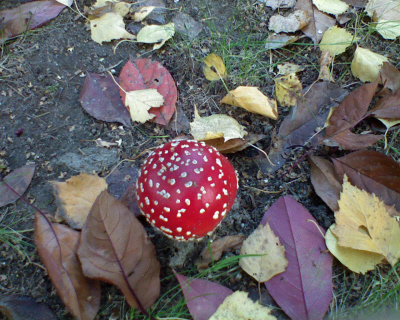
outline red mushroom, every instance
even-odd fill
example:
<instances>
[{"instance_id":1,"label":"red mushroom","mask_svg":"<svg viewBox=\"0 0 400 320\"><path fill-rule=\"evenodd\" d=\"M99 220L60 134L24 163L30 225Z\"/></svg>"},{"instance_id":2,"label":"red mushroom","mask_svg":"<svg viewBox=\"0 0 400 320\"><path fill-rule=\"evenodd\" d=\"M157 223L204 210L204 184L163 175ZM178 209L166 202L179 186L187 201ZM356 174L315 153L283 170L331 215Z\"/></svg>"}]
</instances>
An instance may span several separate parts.
<instances>
[{"instance_id":1,"label":"red mushroom","mask_svg":"<svg viewBox=\"0 0 400 320\"><path fill-rule=\"evenodd\" d=\"M170 237L180 240L190 240L199 239L212 232L226 215L234 203L238 187L238 180L234 169L228 160L213 147L207 145L203 142L186 140L182 141L173 141L162 145L153 151L145 162L139 174L137 185L137 197L140 209L150 223Z\"/></svg>"}]
</instances>

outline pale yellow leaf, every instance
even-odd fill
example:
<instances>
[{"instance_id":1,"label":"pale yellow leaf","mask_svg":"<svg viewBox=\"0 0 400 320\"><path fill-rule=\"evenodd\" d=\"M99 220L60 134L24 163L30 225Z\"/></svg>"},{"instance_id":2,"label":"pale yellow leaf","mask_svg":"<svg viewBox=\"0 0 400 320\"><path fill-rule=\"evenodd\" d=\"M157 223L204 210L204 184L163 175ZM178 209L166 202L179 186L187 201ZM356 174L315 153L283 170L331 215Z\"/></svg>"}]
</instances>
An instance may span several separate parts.
<instances>
[{"instance_id":1,"label":"pale yellow leaf","mask_svg":"<svg viewBox=\"0 0 400 320\"><path fill-rule=\"evenodd\" d=\"M110 6L112 10L112 12L117 13L122 17L123 17L128 14L130 10L131 5L132 4L117 0L99 0L91 7L94 9L98 9L104 7Z\"/></svg>"},{"instance_id":2,"label":"pale yellow leaf","mask_svg":"<svg viewBox=\"0 0 400 320\"><path fill-rule=\"evenodd\" d=\"M244 257L240 259L239 264L243 270L259 282L264 282L269 280L277 274L284 272L288 264L288 261L285 256L285 248L280 244L280 240L273 232L268 223L265 226L261 225L243 242L240 255L251 255L256 254L261 256L256 256Z\"/></svg>"},{"instance_id":3,"label":"pale yellow leaf","mask_svg":"<svg viewBox=\"0 0 400 320\"><path fill-rule=\"evenodd\" d=\"M50 182L54 189L58 206L57 215L57 220L65 220L73 229L81 229L85 223L92 206L98 196L102 191L107 189L107 185L106 180L95 175L90 175L83 172L79 176L74 176L64 182L52 181Z\"/></svg>"},{"instance_id":4,"label":"pale yellow leaf","mask_svg":"<svg viewBox=\"0 0 400 320\"><path fill-rule=\"evenodd\" d=\"M173 37L175 33L175 28L174 23L169 23L165 25L152 25L146 26L141 29L137 35L137 41L143 43L154 43L153 49L155 50L161 48L165 43L165 42Z\"/></svg>"},{"instance_id":5,"label":"pale yellow leaf","mask_svg":"<svg viewBox=\"0 0 400 320\"><path fill-rule=\"evenodd\" d=\"M283 16L278 14L274 15L270 18L268 28L273 31L277 33L284 32L288 33L291 32L295 32L303 28L309 23L310 17L306 11L302 10L296 10L287 16Z\"/></svg>"},{"instance_id":6,"label":"pale yellow leaf","mask_svg":"<svg viewBox=\"0 0 400 320\"><path fill-rule=\"evenodd\" d=\"M378 78L381 67L384 62L389 60L383 56L366 49L357 46L351 65L351 70L354 76L358 78L364 82L373 82Z\"/></svg>"},{"instance_id":7,"label":"pale yellow leaf","mask_svg":"<svg viewBox=\"0 0 400 320\"><path fill-rule=\"evenodd\" d=\"M214 115L206 117L201 117L198 113L197 109L195 109L195 116L194 121L190 123L191 133L195 140L207 140L219 138L224 138L224 141L237 138L243 138L247 133L244 127L239 124L236 120L231 117L222 114Z\"/></svg>"},{"instance_id":8,"label":"pale yellow leaf","mask_svg":"<svg viewBox=\"0 0 400 320\"><path fill-rule=\"evenodd\" d=\"M255 302L249 298L247 292L237 291L227 297L224 301L218 308L216 312L208 320L255 320L276 320L276 317L270 315L272 309L261 305L257 302Z\"/></svg>"},{"instance_id":9,"label":"pale yellow leaf","mask_svg":"<svg viewBox=\"0 0 400 320\"><path fill-rule=\"evenodd\" d=\"M325 237L326 245L329 250L339 261L353 272L365 274L367 272L374 269L376 265L380 263L385 257L379 254L361 250L357 250L346 247L339 246L337 242L338 241L334 234L332 233L331 229L335 227L335 224L333 224L326 233Z\"/></svg>"},{"instance_id":10,"label":"pale yellow leaf","mask_svg":"<svg viewBox=\"0 0 400 320\"><path fill-rule=\"evenodd\" d=\"M277 104L275 100L270 99L261 92L257 87L243 86L239 86L234 90L230 91L221 101L221 103L225 103L231 105L241 107L248 111L266 116L275 120L278 118Z\"/></svg>"},{"instance_id":11,"label":"pale yellow leaf","mask_svg":"<svg viewBox=\"0 0 400 320\"><path fill-rule=\"evenodd\" d=\"M399 1L391 0L369 0L365 8L365 10L370 17L376 22L375 29L386 39L391 39L393 40L400 36L400 5Z\"/></svg>"},{"instance_id":12,"label":"pale yellow leaf","mask_svg":"<svg viewBox=\"0 0 400 320\"><path fill-rule=\"evenodd\" d=\"M163 105L164 99L162 95L155 89L146 89L142 90L138 90L132 91L126 93L125 101L125 105L129 107L130 114L132 120L138 122L143 123L155 117L155 115L148 112L149 109L159 107Z\"/></svg>"},{"instance_id":13,"label":"pale yellow leaf","mask_svg":"<svg viewBox=\"0 0 400 320\"><path fill-rule=\"evenodd\" d=\"M213 53L211 53L204 59L204 63L203 72L207 80L214 81L226 77L227 74L225 66L223 61L221 57Z\"/></svg>"},{"instance_id":14,"label":"pale yellow leaf","mask_svg":"<svg viewBox=\"0 0 400 320\"><path fill-rule=\"evenodd\" d=\"M317 8L321 11L331 14L335 15L339 15L345 12L349 7L345 2L338 0L312 0L312 1Z\"/></svg>"},{"instance_id":15,"label":"pale yellow leaf","mask_svg":"<svg viewBox=\"0 0 400 320\"><path fill-rule=\"evenodd\" d=\"M333 26L328 29L324 34L322 39L320 43L320 47L321 51L329 51L331 56L334 57L344 52L345 52L346 48L350 46L353 38L353 35L345 29L337 27L338 26Z\"/></svg>"},{"instance_id":16,"label":"pale yellow leaf","mask_svg":"<svg viewBox=\"0 0 400 320\"><path fill-rule=\"evenodd\" d=\"M133 16L133 20L136 22L139 22L146 18L156 7L154 6L145 6L147 7L142 7L137 11L135 12Z\"/></svg>"},{"instance_id":17,"label":"pale yellow leaf","mask_svg":"<svg viewBox=\"0 0 400 320\"><path fill-rule=\"evenodd\" d=\"M336 226L331 230L338 240L338 245L343 247L370 252L384 256L393 267L400 257L400 227L395 217L390 216L386 209L384 202L374 195L351 185L348 181L347 175L345 176L342 190L339 202L339 211L335 213L336 222Z\"/></svg>"},{"instance_id":18,"label":"pale yellow leaf","mask_svg":"<svg viewBox=\"0 0 400 320\"><path fill-rule=\"evenodd\" d=\"M301 95L302 86L295 73L294 73L275 79L275 95L278 101L281 106L296 106L298 97Z\"/></svg>"},{"instance_id":19,"label":"pale yellow leaf","mask_svg":"<svg viewBox=\"0 0 400 320\"><path fill-rule=\"evenodd\" d=\"M296 64L288 63L283 63L285 64L281 64L277 65L278 71L277 75L287 75L293 73L299 72L304 70L305 68L306 67L302 66Z\"/></svg>"},{"instance_id":20,"label":"pale yellow leaf","mask_svg":"<svg viewBox=\"0 0 400 320\"><path fill-rule=\"evenodd\" d=\"M118 13L110 12L105 14L101 17L96 19L90 20L91 36L92 40L100 44L104 42L108 42L115 39L133 39L136 37L125 30L125 24L122 17Z\"/></svg>"}]
</instances>

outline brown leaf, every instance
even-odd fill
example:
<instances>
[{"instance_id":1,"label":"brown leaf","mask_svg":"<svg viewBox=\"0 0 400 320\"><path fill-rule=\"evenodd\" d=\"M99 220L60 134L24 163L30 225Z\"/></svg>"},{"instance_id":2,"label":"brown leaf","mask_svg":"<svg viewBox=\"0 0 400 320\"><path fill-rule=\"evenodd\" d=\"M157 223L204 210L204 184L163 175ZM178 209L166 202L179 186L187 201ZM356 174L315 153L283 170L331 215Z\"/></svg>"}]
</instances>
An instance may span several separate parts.
<instances>
[{"instance_id":1,"label":"brown leaf","mask_svg":"<svg viewBox=\"0 0 400 320\"><path fill-rule=\"evenodd\" d=\"M33 176L35 169L35 164L31 163L19 168L15 170L9 174L4 178L4 182L0 180L0 207L4 206L13 202L19 199L19 195L23 195L29 186ZM10 186L8 188L5 184L6 183ZM14 192L9 188L10 187L16 192Z\"/></svg>"},{"instance_id":2,"label":"brown leaf","mask_svg":"<svg viewBox=\"0 0 400 320\"><path fill-rule=\"evenodd\" d=\"M210 246L205 247L201 254L201 261L197 265L197 269L202 269L207 268L209 264L213 261L219 261L223 253L233 250L239 249L242 243L246 237L242 235L236 235L232 236L226 236L211 242Z\"/></svg>"},{"instance_id":3,"label":"brown leaf","mask_svg":"<svg viewBox=\"0 0 400 320\"><path fill-rule=\"evenodd\" d=\"M220 138L207 140L203 141L208 145L214 146L219 152L224 153L234 153L243 150L252 144L253 144L262 139L266 138L266 136L261 134L249 134L243 137L243 139L237 138L226 141L224 141L224 138Z\"/></svg>"},{"instance_id":4,"label":"brown leaf","mask_svg":"<svg viewBox=\"0 0 400 320\"><path fill-rule=\"evenodd\" d=\"M340 197L341 188L341 184L338 179L333 164L327 160L320 157L313 156L309 156L311 167L311 181L316 192L319 197L330 207L332 211L336 211L339 209L338 205L338 201Z\"/></svg>"},{"instance_id":5,"label":"brown leaf","mask_svg":"<svg viewBox=\"0 0 400 320\"><path fill-rule=\"evenodd\" d=\"M345 173L349 177L349 182L361 189L365 190L376 195L385 202L386 205L394 205L399 212L400 208L400 165L394 160L387 156L375 151L364 150L351 153L343 157L339 158L333 159L333 164L341 182Z\"/></svg>"},{"instance_id":6,"label":"brown leaf","mask_svg":"<svg viewBox=\"0 0 400 320\"><path fill-rule=\"evenodd\" d=\"M398 90L400 87L400 71L394 66L388 62L383 62L380 72L382 84L383 84L385 88L388 88L394 92Z\"/></svg>"},{"instance_id":7,"label":"brown leaf","mask_svg":"<svg viewBox=\"0 0 400 320\"><path fill-rule=\"evenodd\" d=\"M388 93L381 98L376 104L367 114L372 115L377 118L394 119L400 119L400 89L393 93Z\"/></svg>"},{"instance_id":8,"label":"brown leaf","mask_svg":"<svg viewBox=\"0 0 400 320\"><path fill-rule=\"evenodd\" d=\"M84 275L76 253L78 248L78 244L80 233L64 225L49 222L43 215L36 212L35 217L35 244L43 263L47 270L54 286L59 296L72 315L78 319L94 319L100 306L100 285L99 281L86 278Z\"/></svg>"},{"instance_id":9,"label":"brown leaf","mask_svg":"<svg viewBox=\"0 0 400 320\"><path fill-rule=\"evenodd\" d=\"M160 281L159 277L160 267L156 254L154 246L149 239L142 225L124 205L104 190L98 197L94 203L82 232L78 250L78 254L85 275L91 278L99 279L116 285L123 293L129 305L140 309L147 308L157 299L160 289Z\"/></svg>"},{"instance_id":10,"label":"brown leaf","mask_svg":"<svg viewBox=\"0 0 400 320\"><path fill-rule=\"evenodd\" d=\"M14 295L2 295L0 298L0 311L7 319L14 320L57 320L56 316L53 313L46 305L37 303L34 299L26 296Z\"/></svg>"}]
</instances>

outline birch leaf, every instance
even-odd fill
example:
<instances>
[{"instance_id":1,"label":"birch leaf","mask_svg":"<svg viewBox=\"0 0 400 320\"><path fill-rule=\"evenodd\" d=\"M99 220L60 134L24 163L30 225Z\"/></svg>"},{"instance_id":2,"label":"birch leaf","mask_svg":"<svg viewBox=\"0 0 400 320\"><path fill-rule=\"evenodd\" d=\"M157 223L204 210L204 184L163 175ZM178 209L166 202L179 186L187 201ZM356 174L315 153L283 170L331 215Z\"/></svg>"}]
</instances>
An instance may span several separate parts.
<instances>
[{"instance_id":1,"label":"birch leaf","mask_svg":"<svg viewBox=\"0 0 400 320\"><path fill-rule=\"evenodd\" d=\"M358 47L354 53L354 57L351 64L351 70L354 76L358 78L364 82L374 82L378 78L381 67L384 62L389 60L383 56L364 48Z\"/></svg>"},{"instance_id":2,"label":"birch leaf","mask_svg":"<svg viewBox=\"0 0 400 320\"><path fill-rule=\"evenodd\" d=\"M203 62L204 62L203 72L207 80L214 81L226 77L227 74L225 66L223 61L221 57L213 53L212 53L206 57Z\"/></svg>"},{"instance_id":3,"label":"birch leaf","mask_svg":"<svg viewBox=\"0 0 400 320\"><path fill-rule=\"evenodd\" d=\"M312 0L312 1L317 8L321 11L331 14L335 15L339 15L343 13L347 10L349 6L344 2L339 0Z\"/></svg>"},{"instance_id":4,"label":"birch leaf","mask_svg":"<svg viewBox=\"0 0 400 320\"><path fill-rule=\"evenodd\" d=\"M331 56L334 57L344 52L345 52L346 48L350 46L353 38L353 35L345 29L337 27L338 26L333 26L326 31L320 43L320 47L321 51L329 51Z\"/></svg>"},{"instance_id":5,"label":"birch leaf","mask_svg":"<svg viewBox=\"0 0 400 320\"><path fill-rule=\"evenodd\" d=\"M137 41L143 43L154 43L153 50L161 48L165 43L165 42L173 37L175 33L174 23L169 23L165 25L152 25L146 26L141 29L137 35Z\"/></svg>"},{"instance_id":6,"label":"birch leaf","mask_svg":"<svg viewBox=\"0 0 400 320\"><path fill-rule=\"evenodd\" d=\"M104 42L108 42L115 39L133 39L136 37L125 30L125 24L123 20L122 16L117 13L110 12L105 14L101 17L96 19L90 20L91 36L92 40L100 44Z\"/></svg>"},{"instance_id":7,"label":"birch leaf","mask_svg":"<svg viewBox=\"0 0 400 320\"><path fill-rule=\"evenodd\" d=\"M130 114L133 121L137 121L143 123L155 117L155 115L148 112L149 109L159 107L163 105L164 99L162 95L155 89L146 89L142 90L138 90L132 91L126 93L125 101L125 105L129 107Z\"/></svg>"},{"instance_id":8,"label":"birch leaf","mask_svg":"<svg viewBox=\"0 0 400 320\"><path fill-rule=\"evenodd\" d=\"M136 22L139 22L145 19L156 7L154 6L144 6L146 7L142 7L137 11L135 12L133 16L133 20Z\"/></svg>"},{"instance_id":9,"label":"birch leaf","mask_svg":"<svg viewBox=\"0 0 400 320\"><path fill-rule=\"evenodd\" d=\"M294 72L285 76L275 79L275 93L277 100L281 106L296 106L298 97L301 95L302 86L298 78Z\"/></svg>"}]
</instances>

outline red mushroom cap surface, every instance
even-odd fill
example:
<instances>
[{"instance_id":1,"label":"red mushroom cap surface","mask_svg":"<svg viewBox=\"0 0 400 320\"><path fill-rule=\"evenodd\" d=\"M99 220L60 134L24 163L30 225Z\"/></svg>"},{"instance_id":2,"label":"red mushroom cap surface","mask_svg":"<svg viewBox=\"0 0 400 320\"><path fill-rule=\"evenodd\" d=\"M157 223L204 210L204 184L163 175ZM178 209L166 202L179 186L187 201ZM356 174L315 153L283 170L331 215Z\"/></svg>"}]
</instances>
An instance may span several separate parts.
<instances>
[{"instance_id":1,"label":"red mushroom cap surface","mask_svg":"<svg viewBox=\"0 0 400 320\"><path fill-rule=\"evenodd\" d=\"M212 232L226 215L234 203L238 187L238 181L236 173L230 162L213 147L207 145L203 142L186 140L182 141L173 141L162 145L153 151L145 162L139 174L137 185L137 197L140 209L150 223L170 237L180 240L190 240L199 239Z\"/></svg>"}]
</instances>

